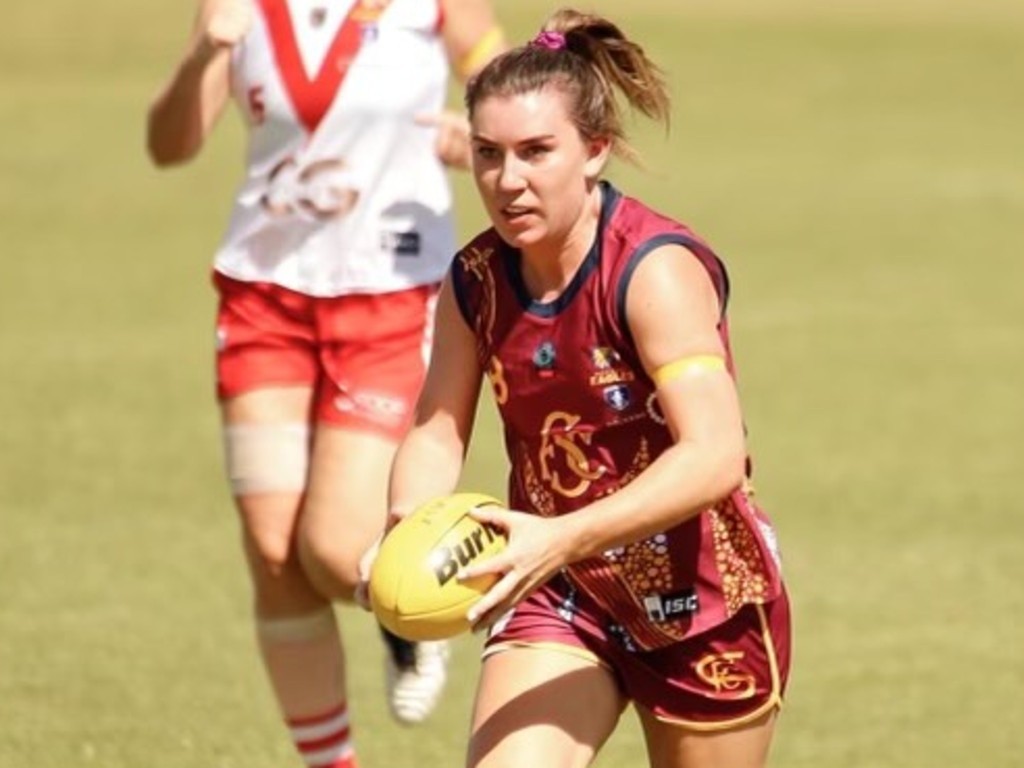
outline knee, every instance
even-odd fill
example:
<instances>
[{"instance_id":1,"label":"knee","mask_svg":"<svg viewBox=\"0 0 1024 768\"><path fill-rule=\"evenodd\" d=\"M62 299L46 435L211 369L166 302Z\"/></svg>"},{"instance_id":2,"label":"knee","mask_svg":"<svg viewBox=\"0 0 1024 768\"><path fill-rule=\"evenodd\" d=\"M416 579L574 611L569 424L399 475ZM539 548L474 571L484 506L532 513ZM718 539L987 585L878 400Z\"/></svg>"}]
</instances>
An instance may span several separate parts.
<instances>
[{"instance_id":1,"label":"knee","mask_svg":"<svg viewBox=\"0 0 1024 768\"><path fill-rule=\"evenodd\" d=\"M356 588L359 582L359 562L361 553L352 552L335 542L327 541L322 537L309 535L309 531L302 530L298 539L298 554L304 571L321 592L332 599L351 602Z\"/></svg>"},{"instance_id":2,"label":"knee","mask_svg":"<svg viewBox=\"0 0 1024 768\"><path fill-rule=\"evenodd\" d=\"M325 597L305 573L295 549L294 541L283 535L254 534L247 531L245 537L245 552L252 584L256 612L260 616L270 617L318 607L326 603Z\"/></svg>"}]
</instances>

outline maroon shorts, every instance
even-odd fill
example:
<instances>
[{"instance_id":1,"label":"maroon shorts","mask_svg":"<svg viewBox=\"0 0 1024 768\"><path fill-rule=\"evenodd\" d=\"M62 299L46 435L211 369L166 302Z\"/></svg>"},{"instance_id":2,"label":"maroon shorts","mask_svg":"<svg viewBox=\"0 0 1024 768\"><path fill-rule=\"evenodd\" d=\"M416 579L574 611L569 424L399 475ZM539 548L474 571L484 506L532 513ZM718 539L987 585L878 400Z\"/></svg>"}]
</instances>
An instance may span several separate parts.
<instances>
[{"instance_id":1,"label":"maroon shorts","mask_svg":"<svg viewBox=\"0 0 1024 768\"><path fill-rule=\"evenodd\" d=\"M652 651L637 651L609 614L559 576L521 602L506 620L498 622L484 649L485 656L507 648L537 645L591 658L612 671L624 695L653 713L657 718L697 730L728 729L755 719L781 704L789 670L790 652L790 622L788 598L785 593L766 605L747 605L727 621L692 638Z\"/></svg>"},{"instance_id":2,"label":"maroon shorts","mask_svg":"<svg viewBox=\"0 0 1024 768\"><path fill-rule=\"evenodd\" d=\"M270 386L308 386L314 389L314 419L335 425L366 428L399 438L408 426L425 374L437 288L434 284L386 294L356 294L325 298L312 297L267 283L237 281L215 271L213 279L220 298L217 316L217 391L221 400Z\"/></svg>"}]
</instances>

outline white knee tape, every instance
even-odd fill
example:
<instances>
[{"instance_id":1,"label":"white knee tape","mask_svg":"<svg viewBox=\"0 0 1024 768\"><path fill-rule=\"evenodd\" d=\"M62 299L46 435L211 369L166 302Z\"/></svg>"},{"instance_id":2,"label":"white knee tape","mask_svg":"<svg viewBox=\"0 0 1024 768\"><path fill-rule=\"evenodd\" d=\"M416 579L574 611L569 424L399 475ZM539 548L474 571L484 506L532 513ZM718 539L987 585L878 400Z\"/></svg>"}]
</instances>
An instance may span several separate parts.
<instances>
[{"instance_id":1,"label":"white knee tape","mask_svg":"<svg viewBox=\"0 0 1024 768\"><path fill-rule=\"evenodd\" d=\"M334 634L337 627L333 611L329 606L308 614L276 619L261 618L257 619L257 632L260 639L265 642L277 644L315 641Z\"/></svg>"},{"instance_id":2,"label":"white knee tape","mask_svg":"<svg viewBox=\"0 0 1024 768\"><path fill-rule=\"evenodd\" d=\"M230 485L235 495L274 492L302 492L306 486L310 451L310 428L304 423L261 424L234 424L224 428L225 464Z\"/></svg>"}]
</instances>

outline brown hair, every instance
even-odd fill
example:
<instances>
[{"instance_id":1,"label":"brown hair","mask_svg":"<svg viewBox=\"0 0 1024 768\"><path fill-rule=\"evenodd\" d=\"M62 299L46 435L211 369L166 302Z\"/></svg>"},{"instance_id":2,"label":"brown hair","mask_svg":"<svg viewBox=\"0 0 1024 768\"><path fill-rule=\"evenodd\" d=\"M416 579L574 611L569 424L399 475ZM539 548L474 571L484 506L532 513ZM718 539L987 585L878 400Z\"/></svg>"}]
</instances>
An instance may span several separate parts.
<instances>
[{"instance_id":1,"label":"brown hair","mask_svg":"<svg viewBox=\"0 0 1024 768\"><path fill-rule=\"evenodd\" d=\"M471 117L478 102L488 97L517 95L536 91L548 86L556 87L568 96L570 116L582 136L588 139L610 137L615 154L635 160L635 153L626 141L620 108L615 94L616 88L631 106L650 118L669 124L669 97L661 70L647 57L642 47L627 38L615 24L599 16L562 8L548 19L537 38L494 59L467 84L465 102Z\"/></svg>"}]
</instances>

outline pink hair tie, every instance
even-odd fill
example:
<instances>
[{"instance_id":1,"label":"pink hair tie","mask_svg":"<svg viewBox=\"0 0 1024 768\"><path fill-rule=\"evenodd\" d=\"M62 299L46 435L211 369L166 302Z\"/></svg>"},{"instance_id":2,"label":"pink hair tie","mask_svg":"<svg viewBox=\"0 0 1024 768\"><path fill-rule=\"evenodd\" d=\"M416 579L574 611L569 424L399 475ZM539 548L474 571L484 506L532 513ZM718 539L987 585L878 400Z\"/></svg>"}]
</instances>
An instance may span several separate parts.
<instances>
[{"instance_id":1,"label":"pink hair tie","mask_svg":"<svg viewBox=\"0 0 1024 768\"><path fill-rule=\"evenodd\" d=\"M549 31L542 31L531 41L530 45L534 47L540 47L552 50L560 50L566 48L566 40L565 35L559 32Z\"/></svg>"}]
</instances>

